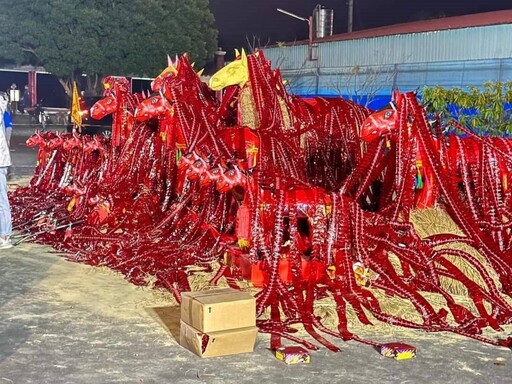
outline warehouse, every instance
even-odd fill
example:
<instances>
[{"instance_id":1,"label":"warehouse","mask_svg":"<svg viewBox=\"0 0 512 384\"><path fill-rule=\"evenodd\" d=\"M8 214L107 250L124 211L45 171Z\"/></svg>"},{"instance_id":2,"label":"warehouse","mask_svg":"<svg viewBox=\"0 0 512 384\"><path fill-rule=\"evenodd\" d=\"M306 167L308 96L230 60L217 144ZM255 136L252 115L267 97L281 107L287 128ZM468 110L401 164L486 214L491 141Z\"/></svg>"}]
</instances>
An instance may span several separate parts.
<instances>
[{"instance_id":1,"label":"warehouse","mask_svg":"<svg viewBox=\"0 0 512 384\"><path fill-rule=\"evenodd\" d=\"M420 89L424 86L463 87L470 85L479 86L488 81L507 81L512 79L512 25L512 10L500 11L400 24L304 41L282 44L264 49L265 56L272 62L273 68L280 68L283 78L287 80L290 92L302 96L340 96L349 97L372 108L377 108L388 100L392 89L397 88L403 91Z\"/></svg>"}]
</instances>

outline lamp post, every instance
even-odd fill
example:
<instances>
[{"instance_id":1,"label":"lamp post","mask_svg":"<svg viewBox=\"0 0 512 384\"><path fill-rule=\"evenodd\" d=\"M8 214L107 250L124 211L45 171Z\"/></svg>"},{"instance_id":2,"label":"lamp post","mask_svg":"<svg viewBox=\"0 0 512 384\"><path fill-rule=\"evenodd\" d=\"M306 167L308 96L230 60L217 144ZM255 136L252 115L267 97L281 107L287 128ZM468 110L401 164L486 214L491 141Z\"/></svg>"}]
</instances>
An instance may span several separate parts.
<instances>
[{"instance_id":1,"label":"lamp post","mask_svg":"<svg viewBox=\"0 0 512 384\"><path fill-rule=\"evenodd\" d=\"M304 21L308 23L308 58L310 61L313 60L312 55L313 32L313 20L311 15L308 19L299 16L288 11L278 8L277 7L277 11L294 18Z\"/></svg>"}]
</instances>

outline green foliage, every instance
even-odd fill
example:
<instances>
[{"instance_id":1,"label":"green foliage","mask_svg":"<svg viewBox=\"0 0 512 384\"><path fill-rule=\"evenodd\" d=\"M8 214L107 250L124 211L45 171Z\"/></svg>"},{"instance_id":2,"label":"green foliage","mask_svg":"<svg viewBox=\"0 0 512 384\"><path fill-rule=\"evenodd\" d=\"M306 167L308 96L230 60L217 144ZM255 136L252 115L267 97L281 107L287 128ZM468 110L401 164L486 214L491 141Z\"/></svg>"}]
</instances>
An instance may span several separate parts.
<instances>
[{"instance_id":1,"label":"green foliage","mask_svg":"<svg viewBox=\"0 0 512 384\"><path fill-rule=\"evenodd\" d=\"M217 45L217 32L213 27L214 18L208 7L209 0L4 0L0 0L0 35L0 60L13 63L39 65L61 78L65 86L82 74L87 74L89 78L97 78L109 74L121 76L156 76L167 63L166 55L188 53L191 60L196 62L198 69L212 58Z\"/></svg>"},{"instance_id":2,"label":"green foliage","mask_svg":"<svg viewBox=\"0 0 512 384\"><path fill-rule=\"evenodd\" d=\"M512 134L512 82L486 82L481 89L474 86L468 86L466 91L459 88L446 89L438 86L434 87L425 87L422 92L422 101L427 107L428 112L441 114L444 124L453 119L466 126L475 132L500 136L506 133Z\"/></svg>"}]
</instances>

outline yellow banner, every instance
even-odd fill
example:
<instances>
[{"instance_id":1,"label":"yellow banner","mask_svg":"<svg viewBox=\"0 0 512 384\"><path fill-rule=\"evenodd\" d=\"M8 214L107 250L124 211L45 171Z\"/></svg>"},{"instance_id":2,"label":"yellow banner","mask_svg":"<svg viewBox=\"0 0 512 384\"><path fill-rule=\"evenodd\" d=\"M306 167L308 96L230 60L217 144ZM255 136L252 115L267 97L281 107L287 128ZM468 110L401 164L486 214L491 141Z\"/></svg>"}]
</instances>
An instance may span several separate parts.
<instances>
[{"instance_id":1,"label":"yellow banner","mask_svg":"<svg viewBox=\"0 0 512 384\"><path fill-rule=\"evenodd\" d=\"M76 82L73 82L72 104L71 111L71 119L73 123L81 129L82 125L82 117L81 113L79 96L76 84Z\"/></svg>"}]
</instances>

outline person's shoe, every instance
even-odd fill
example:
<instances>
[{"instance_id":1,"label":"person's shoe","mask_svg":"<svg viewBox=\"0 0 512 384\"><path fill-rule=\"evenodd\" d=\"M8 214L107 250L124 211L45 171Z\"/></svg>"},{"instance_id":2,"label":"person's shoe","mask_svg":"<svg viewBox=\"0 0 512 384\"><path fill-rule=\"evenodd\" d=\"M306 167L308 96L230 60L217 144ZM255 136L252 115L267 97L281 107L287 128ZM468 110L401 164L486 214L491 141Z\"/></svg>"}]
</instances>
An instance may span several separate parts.
<instances>
[{"instance_id":1,"label":"person's shoe","mask_svg":"<svg viewBox=\"0 0 512 384\"><path fill-rule=\"evenodd\" d=\"M14 247L9 238L5 239L0 237L0 249L6 249Z\"/></svg>"}]
</instances>

